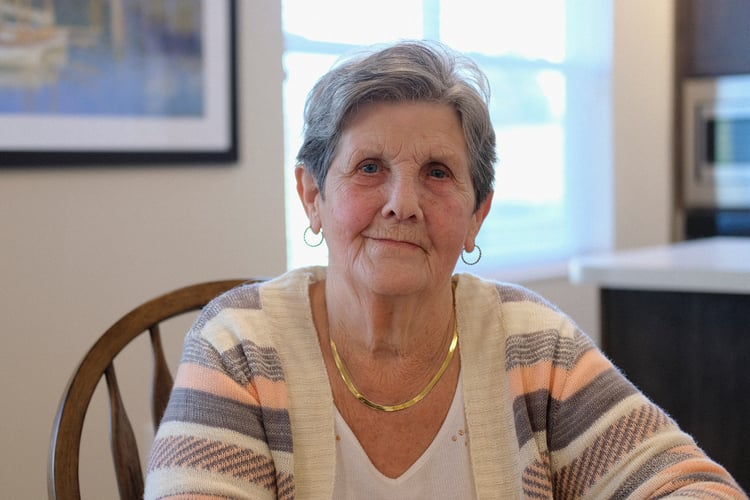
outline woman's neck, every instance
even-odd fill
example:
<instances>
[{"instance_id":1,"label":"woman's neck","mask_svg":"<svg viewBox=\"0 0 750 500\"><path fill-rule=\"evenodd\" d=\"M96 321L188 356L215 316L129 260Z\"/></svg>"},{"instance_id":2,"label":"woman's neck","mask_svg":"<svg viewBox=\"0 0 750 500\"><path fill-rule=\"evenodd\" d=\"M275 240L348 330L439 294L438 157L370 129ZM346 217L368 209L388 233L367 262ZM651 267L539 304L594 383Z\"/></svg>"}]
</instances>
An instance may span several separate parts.
<instances>
[{"instance_id":1,"label":"woman's neck","mask_svg":"<svg viewBox=\"0 0 750 500\"><path fill-rule=\"evenodd\" d=\"M444 381L443 370L447 369L449 387L455 387L459 357L451 346L454 336L455 324L452 287L449 281L445 290L436 290L421 297L390 299L378 296L364 297L335 287L330 280L315 283L310 290L314 321L337 407L341 410L360 410L361 403L351 396L355 391L378 405L402 405L424 392L426 387L432 387L435 377Z\"/></svg>"},{"instance_id":2,"label":"woman's neck","mask_svg":"<svg viewBox=\"0 0 750 500\"><path fill-rule=\"evenodd\" d=\"M367 292L354 292L348 287L340 287L330 281L319 282L318 311L324 314L325 331L341 348L342 352L349 352L360 357L370 357L374 360L407 359L427 361L443 351L442 347L450 340L453 326L453 301L451 284L418 295L390 297Z\"/></svg>"}]
</instances>

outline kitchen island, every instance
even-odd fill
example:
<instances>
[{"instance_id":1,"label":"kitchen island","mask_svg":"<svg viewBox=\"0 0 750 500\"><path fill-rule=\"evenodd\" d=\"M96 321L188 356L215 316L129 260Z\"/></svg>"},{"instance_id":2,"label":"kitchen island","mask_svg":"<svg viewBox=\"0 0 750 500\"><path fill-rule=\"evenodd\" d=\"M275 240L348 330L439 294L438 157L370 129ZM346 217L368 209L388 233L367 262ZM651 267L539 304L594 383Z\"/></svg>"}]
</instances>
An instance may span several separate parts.
<instances>
[{"instance_id":1,"label":"kitchen island","mask_svg":"<svg viewBox=\"0 0 750 500\"><path fill-rule=\"evenodd\" d=\"M570 262L570 278L573 283L594 283L600 288L602 349L631 381L663 408L688 432L709 455L727 468L746 490L750 490L750 368L750 238L716 237L661 246L577 258Z\"/></svg>"}]
</instances>

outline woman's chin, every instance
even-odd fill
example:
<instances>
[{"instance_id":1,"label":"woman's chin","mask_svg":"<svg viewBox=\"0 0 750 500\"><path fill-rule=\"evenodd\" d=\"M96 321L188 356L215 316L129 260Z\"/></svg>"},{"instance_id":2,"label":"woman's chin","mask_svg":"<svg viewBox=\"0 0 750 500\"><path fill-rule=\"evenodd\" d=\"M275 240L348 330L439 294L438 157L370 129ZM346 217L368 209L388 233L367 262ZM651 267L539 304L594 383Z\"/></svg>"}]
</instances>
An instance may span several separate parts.
<instances>
[{"instance_id":1,"label":"woman's chin","mask_svg":"<svg viewBox=\"0 0 750 500\"><path fill-rule=\"evenodd\" d=\"M435 284L434 277L429 273L429 268L405 260L400 262L384 262L368 270L364 276L363 284L375 293L386 295L400 296L421 293Z\"/></svg>"},{"instance_id":2,"label":"woman's chin","mask_svg":"<svg viewBox=\"0 0 750 500\"><path fill-rule=\"evenodd\" d=\"M441 273L439 267L429 260L422 250L416 251L410 250L397 252L378 252L374 254L360 255L347 266L343 266L333 261L329 263L329 274L349 275L343 280L362 290L382 295L402 296L423 293L432 289L452 274L452 269L446 269L445 273ZM336 279L333 275L329 275L329 279Z\"/></svg>"}]
</instances>

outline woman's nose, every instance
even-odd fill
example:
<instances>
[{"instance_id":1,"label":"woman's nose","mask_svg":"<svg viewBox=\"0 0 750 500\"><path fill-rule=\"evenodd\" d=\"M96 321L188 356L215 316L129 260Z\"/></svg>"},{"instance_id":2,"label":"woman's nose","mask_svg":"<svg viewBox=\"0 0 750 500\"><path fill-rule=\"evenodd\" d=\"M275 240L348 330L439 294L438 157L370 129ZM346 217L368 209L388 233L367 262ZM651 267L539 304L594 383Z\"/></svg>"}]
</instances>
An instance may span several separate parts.
<instances>
[{"instance_id":1,"label":"woman's nose","mask_svg":"<svg viewBox=\"0 0 750 500\"><path fill-rule=\"evenodd\" d=\"M405 176L393 176L389 184L387 192L387 198L383 208L383 216L387 218L394 218L400 221L409 219L418 220L422 219L422 212L418 181Z\"/></svg>"}]
</instances>

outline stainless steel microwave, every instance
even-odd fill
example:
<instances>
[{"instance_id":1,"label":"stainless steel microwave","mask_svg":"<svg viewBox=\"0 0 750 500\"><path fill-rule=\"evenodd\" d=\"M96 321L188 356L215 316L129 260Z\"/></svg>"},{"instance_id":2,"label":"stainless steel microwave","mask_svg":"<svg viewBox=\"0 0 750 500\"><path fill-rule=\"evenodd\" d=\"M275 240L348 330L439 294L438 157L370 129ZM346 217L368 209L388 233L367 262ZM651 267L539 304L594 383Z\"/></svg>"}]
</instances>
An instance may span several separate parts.
<instances>
[{"instance_id":1,"label":"stainless steel microwave","mask_svg":"<svg viewBox=\"0 0 750 500\"><path fill-rule=\"evenodd\" d=\"M750 208L750 75L734 75L712 78L695 78L686 80L683 89L683 145L683 186L684 200L687 208Z\"/></svg>"}]
</instances>

